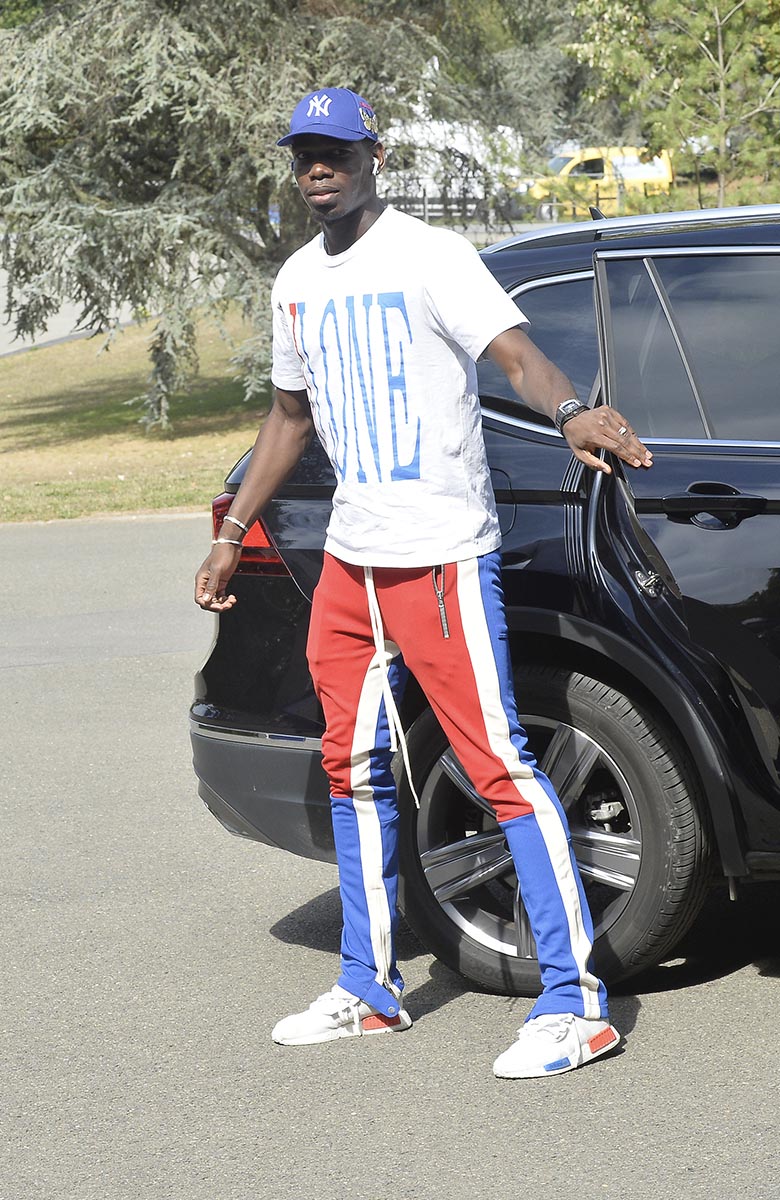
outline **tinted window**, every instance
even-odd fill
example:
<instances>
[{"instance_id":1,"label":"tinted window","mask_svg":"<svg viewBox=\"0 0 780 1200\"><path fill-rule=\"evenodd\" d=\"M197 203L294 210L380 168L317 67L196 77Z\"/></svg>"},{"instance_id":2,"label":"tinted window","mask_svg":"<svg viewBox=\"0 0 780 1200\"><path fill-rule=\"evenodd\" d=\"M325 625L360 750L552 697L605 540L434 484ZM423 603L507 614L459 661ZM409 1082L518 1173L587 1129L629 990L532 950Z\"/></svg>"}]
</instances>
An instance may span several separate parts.
<instances>
[{"instance_id":1,"label":"tinted window","mask_svg":"<svg viewBox=\"0 0 780 1200\"><path fill-rule=\"evenodd\" d=\"M615 260L605 264L610 320L611 401L630 419L640 436L780 441L780 339L778 335L778 309L780 305L780 257L745 254L659 257L645 260Z\"/></svg>"},{"instance_id":2,"label":"tinted window","mask_svg":"<svg viewBox=\"0 0 780 1200\"><path fill-rule=\"evenodd\" d=\"M593 178L602 178L604 174L604 160L601 158L593 158L585 160L581 163L574 166L570 172L570 176L587 176Z\"/></svg>"},{"instance_id":3,"label":"tinted window","mask_svg":"<svg viewBox=\"0 0 780 1200\"><path fill-rule=\"evenodd\" d=\"M528 335L542 351L549 358L570 378L580 399L586 403L598 369L598 352L594 312L592 279L588 277L535 286L515 297L516 303L530 322ZM480 395L485 399L492 398L501 400L525 419L549 427L551 423L542 415L523 406L503 373L488 360L483 360L478 365Z\"/></svg>"},{"instance_id":4,"label":"tinted window","mask_svg":"<svg viewBox=\"0 0 780 1200\"><path fill-rule=\"evenodd\" d=\"M607 274L610 321L610 401L630 422L640 437L666 437L701 438L707 435L687 374L660 299L645 262L641 260L618 260L607 263Z\"/></svg>"},{"instance_id":5,"label":"tinted window","mask_svg":"<svg viewBox=\"0 0 780 1200\"><path fill-rule=\"evenodd\" d=\"M744 254L655 260L658 274L671 303L673 318L679 328L684 351L699 392L713 439L780 441L780 256Z\"/></svg>"}]
</instances>

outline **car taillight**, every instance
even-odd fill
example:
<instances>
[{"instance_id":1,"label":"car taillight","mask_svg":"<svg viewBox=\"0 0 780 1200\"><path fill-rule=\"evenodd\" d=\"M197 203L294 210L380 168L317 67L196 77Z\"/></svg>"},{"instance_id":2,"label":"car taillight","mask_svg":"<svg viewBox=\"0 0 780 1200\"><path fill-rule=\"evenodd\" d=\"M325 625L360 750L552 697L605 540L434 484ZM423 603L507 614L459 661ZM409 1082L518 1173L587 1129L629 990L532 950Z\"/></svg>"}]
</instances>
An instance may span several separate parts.
<instances>
[{"instance_id":1,"label":"car taillight","mask_svg":"<svg viewBox=\"0 0 780 1200\"><path fill-rule=\"evenodd\" d=\"M257 573L284 576L290 573L279 554L261 519L257 519L250 527L243 539L243 547L236 573ZM214 499L212 505L213 537L218 537L223 526L224 519L235 497L232 493L223 493ZM236 528L229 523L227 529L231 531Z\"/></svg>"}]
</instances>

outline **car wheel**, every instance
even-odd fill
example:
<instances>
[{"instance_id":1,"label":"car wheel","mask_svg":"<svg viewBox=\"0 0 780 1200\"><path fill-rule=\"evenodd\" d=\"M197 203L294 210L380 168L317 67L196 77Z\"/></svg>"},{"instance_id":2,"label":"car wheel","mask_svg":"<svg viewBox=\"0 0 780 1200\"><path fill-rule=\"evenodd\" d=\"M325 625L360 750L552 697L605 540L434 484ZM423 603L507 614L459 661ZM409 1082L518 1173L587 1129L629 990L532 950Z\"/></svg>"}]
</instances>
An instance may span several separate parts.
<instances>
[{"instance_id":1,"label":"car wheel","mask_svg":"<svg viewBox=\"0 0 780 1200\"><path fill-rule=\"evenodd\" d=\"M595 925L594 966L607 982L614 982L661 961L690 925L702 904L709 882L709 837L698 785L683 746L646 711L615 689L582 674L554 667L532 665L521 668L516 681L519 711L535 756L557 789L568 818L572 841ZM416 807L405 778L401 779L400 905L406 919L426 948L453 969L487 989L509 994L536 996L541 986L532 932L517 892L517 882L506 842L488 804L475 791L431 711L426 709L409 732L408 749L420 807Z\"/></svg>"}]
</instances>

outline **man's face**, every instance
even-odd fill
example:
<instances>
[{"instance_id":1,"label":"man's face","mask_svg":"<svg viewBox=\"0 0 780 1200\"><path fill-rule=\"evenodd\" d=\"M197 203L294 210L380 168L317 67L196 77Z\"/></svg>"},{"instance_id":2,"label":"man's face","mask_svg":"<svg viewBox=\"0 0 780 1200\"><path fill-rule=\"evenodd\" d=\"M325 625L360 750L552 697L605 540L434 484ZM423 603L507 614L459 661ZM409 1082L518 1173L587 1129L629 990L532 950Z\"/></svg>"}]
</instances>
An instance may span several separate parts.
<instances>
[{"instance_id":1,"label":"man's face","mask_svg":"<svg viewBox=\"0 0 780 1200\"><path fill-rule=\"evenodd\" d=\"M382 146L367 139L349 142L318 135L301 135L292 142L293 168L296 180L304 200L314 216L323 221L333 221L345 217L374 197L375 191L372 164L375 154L381 155Z\"/></svg>"}]
</instances>

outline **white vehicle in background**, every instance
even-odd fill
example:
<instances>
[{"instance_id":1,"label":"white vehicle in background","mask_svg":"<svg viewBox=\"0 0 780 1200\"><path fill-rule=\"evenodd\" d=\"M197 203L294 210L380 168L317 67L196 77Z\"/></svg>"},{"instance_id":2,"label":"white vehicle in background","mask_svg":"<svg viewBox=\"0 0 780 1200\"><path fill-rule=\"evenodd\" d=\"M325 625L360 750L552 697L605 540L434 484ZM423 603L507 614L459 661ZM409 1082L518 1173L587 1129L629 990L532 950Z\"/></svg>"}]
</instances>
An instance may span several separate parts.
<instances>
[{"instance_id":1,"label":"white vehicle in background","mask_svg":"<svg viewBox=\"0 0 780 1200\"><path fill-rule=\"evenodd\" d=\"M398 208L429 221L439 219L449 222L465 224L475 217L488 217L498 200L520 182L524 139L517 131L505 126L490 129L472 123L417 119L405 122L391 122L384 138L387 151L387 167L384 174L385 198Z\"/></svg>"}]
</instances>

